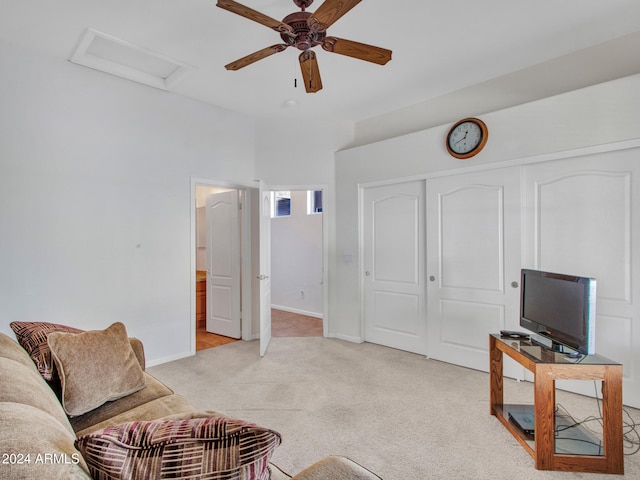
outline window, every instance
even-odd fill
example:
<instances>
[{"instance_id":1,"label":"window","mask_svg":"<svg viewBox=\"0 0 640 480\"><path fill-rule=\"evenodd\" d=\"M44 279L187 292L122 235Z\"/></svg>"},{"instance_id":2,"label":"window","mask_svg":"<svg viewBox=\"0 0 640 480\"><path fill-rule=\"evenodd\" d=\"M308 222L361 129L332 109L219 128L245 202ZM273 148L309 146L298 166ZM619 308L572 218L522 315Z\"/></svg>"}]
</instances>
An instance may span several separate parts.
<instances>
[{"instance_id":1,"label":"window","mask_svg":"<svg viewBox=\"0 0 640 480\"><path fill-rule=\"evenodd\" d=\"M271 191L271 197L272 195L271 202L272 208L271 217L282 217L291 215L291 198L290 191Z\"/></svg>"},{"instance_id":2,"label":"window","mask_svg":"<svg viewBox=\"0 0 640 480\"><path fill-rule=\"evenodd\" d=\"M307 192L307 213L310 214L322 213L323 209L322 200L322 190L318 190L312 191L311 190Z\"/></svg>"}]
</instances>

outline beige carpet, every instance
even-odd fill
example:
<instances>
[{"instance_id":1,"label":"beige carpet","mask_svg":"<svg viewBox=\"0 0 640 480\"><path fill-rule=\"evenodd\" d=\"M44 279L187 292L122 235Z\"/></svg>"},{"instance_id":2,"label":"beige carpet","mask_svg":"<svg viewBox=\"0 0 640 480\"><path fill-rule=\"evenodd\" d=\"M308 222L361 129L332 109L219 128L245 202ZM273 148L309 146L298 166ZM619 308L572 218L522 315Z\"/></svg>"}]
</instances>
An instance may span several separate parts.
<instances>
[{"instance_id":1,"label":"beige carpet","mask_svg":"<svg viewBox=\"0 0 640 480\"><path fill-rule=\"evenodd\" d=\"M201 409L216 410L275 429L283 435L283 443L274 453L273 462L292 474L325 456L333 454L345 455L376 472L386 480L464 479L485 480L586 479L640 478L640 454L625 457L625 476L573 473L535 471L532 459L489 412L489 374L426 359L421 356L371 344L357 344L331 339L308 337L304 338L274 338L265 357L259 358L257 342L239 342L199 352L196 356L150 368L150 372ZM558 401L579 419L597 413L596 400L558 391ZM506 401L532 401L532 384L505 380ZM636 422L640 421L640 411L631 409Z\"/></svg>"}]
</instances>

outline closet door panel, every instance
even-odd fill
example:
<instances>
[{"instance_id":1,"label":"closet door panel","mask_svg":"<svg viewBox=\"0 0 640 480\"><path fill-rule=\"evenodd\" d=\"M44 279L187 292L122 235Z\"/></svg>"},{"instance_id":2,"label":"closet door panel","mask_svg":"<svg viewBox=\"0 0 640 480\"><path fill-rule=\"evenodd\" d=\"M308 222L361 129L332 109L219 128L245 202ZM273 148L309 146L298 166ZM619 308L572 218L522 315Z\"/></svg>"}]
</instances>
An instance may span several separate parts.
<instances>
[{"instance_id":1,"label":"closet door panel","mask_svg":"<svg viewBox=\"0 0 640 480\"><path fill-rule=\"evenodd\" d=\"M624 386L623 393L627 404L640 405L640 355L632 353L640 351L640 287L638 249L633 243L640 233L639 195L640 149L628 149L531 165L523 167L523 242L524 266L540 270L594 277L597 285L596 352L623 363ZM593 386L583 382L563 383L559 386L581 393L593 394Z\"/></svg>"},{"instance_id":2,"label":"closet door panel","mask_svg":"<svg viewBox=\"0 0 640 480\"><path fill-rule=\"evenodd\" d=\"M488 335L505 328L516 329L518 324L519 289L518 284L520 267L520 182L519 167L469 173L429 179L427 185L427 267L428 355L436 359L484 371L488 371ZM506 361L505 376L522 376L521 367L515 372Z\"/></svg>"},{"instance_id":3,"label":"closet door panel","mask_svg":"<svg viewBox=\"0 0 640 480\"><path fill-rule=\"evenodd\" d=\"M363 266L362 277L363 322L366 341L421 354L426 352L425 286L424 282L425 216L424 212L425 196L425 181L419 180L366 187L361 190Z\"/></svg>"},{"instance_id":4,"label":"closet door panel","mask_svg":"<svg viewBox=\"0 0 640 480\"><path fill-rule=\"evenodd\" d=\"M590 171L581 169L575 172L566 172L561 176L550 175L550 180L536 182L534 211L537 217L536 226L538 233L535 252L540 266L561 266L564 271L593 276L602 280L598 292L601 298L629 302L631 255L630 249L631 219L631 172Z\"/></svg>"}]
</instances>

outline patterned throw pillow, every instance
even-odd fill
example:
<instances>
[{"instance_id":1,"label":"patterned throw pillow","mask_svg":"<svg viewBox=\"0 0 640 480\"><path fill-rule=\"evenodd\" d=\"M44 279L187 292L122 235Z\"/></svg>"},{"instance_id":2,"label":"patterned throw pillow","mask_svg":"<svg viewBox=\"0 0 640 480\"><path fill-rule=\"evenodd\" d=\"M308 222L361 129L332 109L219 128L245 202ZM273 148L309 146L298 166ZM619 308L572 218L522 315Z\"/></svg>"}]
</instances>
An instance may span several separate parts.
<instances>
[{"instance_id":1,"label":"patterned throw pillow","mask_svg":"<svg viewBox=\"0 0 640 480\"><path fill-rule=\"evenodd\" d=\"M11 322L10 325L15 334L19 344L25 349L32 359L42 376L48 381L52 381L57 376L54 363L51 356L51 352L47 342L48 335L53 332L79 333L83 332L83 330L59 324L44 322Z\"/></svg>"},{"instance_id":2,"label":"patterned throw pillow","mask_svg":"<svg viewBox=\"0 0 640 480\"><path fill-rule=\"evenodd\" d=\"M92 477L97 480L178 478L185 479L229 480L268 480L270 476L269 461L275 449L282 441L279 433L244 421L222 416L215 415L201 418L169 419L154 421L131 422L108 427L77 439L75 444L88 464Z\"/></svg>"}]
</instances>

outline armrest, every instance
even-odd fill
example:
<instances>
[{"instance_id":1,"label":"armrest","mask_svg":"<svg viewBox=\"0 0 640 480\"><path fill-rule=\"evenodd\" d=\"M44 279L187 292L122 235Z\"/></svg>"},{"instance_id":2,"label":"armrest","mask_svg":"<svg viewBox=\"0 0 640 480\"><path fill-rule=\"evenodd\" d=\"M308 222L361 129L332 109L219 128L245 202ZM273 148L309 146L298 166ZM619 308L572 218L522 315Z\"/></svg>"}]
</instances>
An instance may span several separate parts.
<instances>
[{"instance_id":1,"label":"armrest","mask_svg":"<svg viewBox=\"0 0 640 480\"><path fill-rule=\"evenodd\" d=\"M143 343L138 339L134 337L129 337L129 341L131 346L142 369L144 371L146 366L144 348Z\"/></svg>"},{"instance_id":2,"label":"armrest","mask_svg":"<svg viewBox=\"0 0 640 480\"><path fill-rule=\"evenodd\" d=\"M329 456L317 462L293 477L291 480L334 480L338 479L343 480L382 480L381 478L348 458L340 456Z\"/></svg>"}]
</instances>

